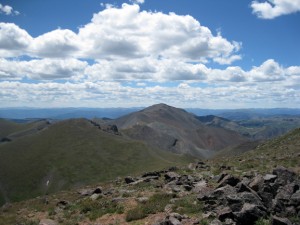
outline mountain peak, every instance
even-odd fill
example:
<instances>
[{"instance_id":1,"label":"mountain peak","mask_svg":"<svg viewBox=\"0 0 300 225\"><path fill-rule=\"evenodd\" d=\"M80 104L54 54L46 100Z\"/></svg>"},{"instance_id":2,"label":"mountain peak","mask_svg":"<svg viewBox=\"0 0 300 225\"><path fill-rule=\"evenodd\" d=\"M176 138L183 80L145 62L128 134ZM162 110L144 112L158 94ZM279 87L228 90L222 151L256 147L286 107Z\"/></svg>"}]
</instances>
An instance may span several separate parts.
<instances>
[{"instance_id":1,"label":"mountain peak","mask_svg":"<svg viewBox=\"0 0 300 225\"><path fill-rule=\"evenodd\" d=\"M185 111L185 110L171 106L164 103L158 103L160 104L155 104L146 108L143 110L141 111L154 112L152 111L168 110L172 111L176 110Z\"/></svg>"}]
</instances>

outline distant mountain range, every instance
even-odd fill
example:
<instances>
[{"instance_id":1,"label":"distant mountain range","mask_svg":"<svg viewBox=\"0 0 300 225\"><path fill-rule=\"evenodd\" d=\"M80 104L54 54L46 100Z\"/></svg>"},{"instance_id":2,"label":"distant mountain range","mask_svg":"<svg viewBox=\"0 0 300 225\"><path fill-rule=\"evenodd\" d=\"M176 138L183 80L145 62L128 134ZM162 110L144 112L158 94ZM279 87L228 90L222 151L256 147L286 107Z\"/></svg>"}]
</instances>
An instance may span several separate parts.
<instances>
[{"instance_id":1,"label":"distant mountain range","mask_svg":"<svg viewBox=\"0 0 300 225\"><path fill-rule=\"evenodd\" d=\"M79 118L85 118L89 119L96 118L101 118L105 117L113 119L144 109L144 107L122 108L34 108L22 107L20 108L0 108L0 118L17 119L40 118L62 119ZM296 116L294 115L300 116L300 109L294 108L295 109L287 108L259 109L208 109L190 108L186 108L185 110L199 116L213 115L222 117L231 120L246 120L258 118L266 118L274 116Z\"/></svg>"}]
</instances>

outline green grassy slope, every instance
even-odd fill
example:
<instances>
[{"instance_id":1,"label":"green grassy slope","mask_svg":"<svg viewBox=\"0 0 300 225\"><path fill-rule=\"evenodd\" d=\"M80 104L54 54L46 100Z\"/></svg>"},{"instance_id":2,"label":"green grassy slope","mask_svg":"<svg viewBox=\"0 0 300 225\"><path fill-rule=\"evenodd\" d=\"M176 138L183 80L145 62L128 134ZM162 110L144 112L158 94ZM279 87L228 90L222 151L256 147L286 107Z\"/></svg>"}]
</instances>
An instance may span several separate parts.
<instances>
[{"instance_id":1,"label":"green grassy slope","mask_svg":"<svg viewBox=\"0 0 300 225\"><path fill-rule=\"evenodd\" d=\"M234 168L236 173L241 173L249 171L256 172L266 172L271 171L271 169L279 165L289 168L294 168L292 169L300 174L300 127L286 134L271 140L257 146L254 150L232 157L222 156L224 157L218 157L213 160L212 159L212 163L220 164L224 164Z\"/></svg>"},{"instance_id":2,"label":"green grassy slope","mask_svg":"<svg viewBox=\"0 0 300 225\"><path fill-rule=\"evenodd\" d=\"M86 120L82 119L76 119L59 122L33 135L19 138L11 142L0 144L0 205L7 201L17 201L65 189L107 180L114 179L118 176L122 176L130 174L139 173L143 171L155 170L178 164L187 163L190 159L185 157L153 149L146 147L143 143L125 139L123 137L103 132ZM47 188L46 184L49 179L49 184Z\"/></svg>"},{"instance_id":3,"label":"green grassy slope","mask_svg":"<svg viewBox=\"0 0 300 225\"><path fill-rule=\"evenodd\" d=\"M31 121L29 121L25 123L18 123L0 118L0 140L5 137L8 137L9 139L13 139L28 135L33 134L46 127L50 124L49 123L46 119L42 119Z\"/></svg>"}]
</instances>

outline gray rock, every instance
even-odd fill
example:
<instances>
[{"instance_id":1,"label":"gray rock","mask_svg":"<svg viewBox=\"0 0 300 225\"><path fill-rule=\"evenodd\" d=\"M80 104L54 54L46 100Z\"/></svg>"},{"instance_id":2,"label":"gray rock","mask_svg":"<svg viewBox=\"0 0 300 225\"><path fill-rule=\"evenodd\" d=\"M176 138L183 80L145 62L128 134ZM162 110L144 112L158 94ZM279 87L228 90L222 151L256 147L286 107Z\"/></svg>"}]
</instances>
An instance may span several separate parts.
<instances>
[{"instance_id":1,"label":"gray rock","mask_svg":"<svg viewBox=\"0 0 300 225\"><path fill-rule=\"evenodd\" d=\"M262 187L264 183L264 180L262 175L256 175L258 176L254 177L254 179L250 182L249 187L255 191L259 191Z\"/></svg>"},{"instance_id":2,"label":"gray rock","mask_svg":"<svg viewBox=\"0 0 300 225\"><path fill-rule=\"evenodd\" d=\"M178 213L172 212L174 213L170 213L169 216L172 217L173 217L179 220L180 222L182 219L186 219L185 216L181 215Z\"/></svg>"},{"instance_id":3,"label":"gray rock","mask_svg":"<svg viewBox=\"0 0 300 225\"><path fill-rule=\"evenodd\" d=\"M218 187L224 187L225 185L229 185L234 187L235 186L240 182L240 179L235 177L231 175L227 175L219 182Z\"/></svg>"},{"instance_id":4,"label":"gray rock","mask_svg":"<svg viewBox=\"0 0 300 225\"><path fill-rule=\"evenodd\" d=\"M294 183L289 183L291 184L288 184L284 186L279 188L278 191L277 196L276 194L275 198L285 202L288 203L290 199L294 192Z\"/></svg>"},{"instance_id":5,"label":"gray rock","mask_svg":"<svg viewBox=\"0 0 300 225\"><path fill-rule=\"evenodd\" d=\"M244 203L241 197L236 194L232 194L234 195L230 195L226 196L227 204L231 209L233 212L237 212L240 211Z\"/></svg>"},{"instance_id":6,"label":"gray rock","mask_svg":"<svg viewBox=\"0 0 300 225\"><path fill-rule=\"evenodd\" d=\"M209 198L217 199L224 198L228 195L232 194L236 194L237 193L235 188L229 185L226 185L226 186L215 189L211 195L210 194Z\"/></svg>"},{"instance_id":7,"label":"gray rock","mask_svg":"<svg viewBox=\"0 0 300 225\"><path fill-rule=\"evenodd\" d=\"M166 181L170 182L171 181L178 179L180 176L180 175L174 172L167 172L164 176Z\"/></svg>"},{"instance_id":8,"label":"gray rock","mask_svg":"<svg viewBox=\"0 0 300 225\"><path fill-rule=\"evenodd\" d=\"M229 218L233 219L234 218L232 210L228 207L224 207L226 208L221 208L221 209L217 211L217 215L219 220L221 221L225 221L225 219Z\"/></svg>"},{"instance_id":9,"label":"gray rock","mask_svg":"<svg viewBox=\"0 0 300 225\"><path fill-rule=\"evenodd\" d=\"M300 204L300 191L298 191L292 195L290 199L290 204L295 206L299 206Z\"/></svg>"},{"instance_id":10,"label":"gray rock","mask_svg":"<svg viewBox=\"0 0 300 225\"><path fill-rule=\"evenodd\" d=\"M255 223L258 219L266 216L266 212L260 207L256 205L247 203L245 203L242 208L240 212L234 213L235 220L237 225L254 225Z\"/></svg>"},{"instance_id":11,"label":"gray rock","mask_svg":"<svg viewBox=\"0 0 300 225\"><path fill-rule=\"evenodd\" d=\"M286 218L282 218L275 216L273 216L271 220L271 225L292 225L292 223Z\"/></svg>"},{"instance_id":12,"label":"gray rock","mask_svg":"<svg viewBox=\"0 0 300 225\"><path fill-rule=\"evenodd\" d=\"M214 221L211 221L209 225L222 225L222 222L220 220L216 219L212 220Z\"/></svg>"},{"instance_id":13,"label":"gray rock","mask_svg":"<svg viewBox=\"0 0 300 225\"><path fill-rule=\"evenodd\" d=\"M100 194L95 193L91 195L90 198L90 199L94 201L98 199L100 196Z\"/></svg>"},{"instance_id":14,"label":"gray rock","mask_svg":"<svg viewBox=\"0 0 300 225\"><path fill-rule=\"evenodd\" d=\"M277 215L283 215L285 212L285 208L286 208L284 204L284 202L279 199L273 199L272 204L272 212Z\"/></svg>"},{"instance_id":15,"label":"gray rock","mask_svg":"<svg viewBox=\"0 0 300 225\"><path fill-rule=\"evenodd\" d=\"M169 219L170 225L181 225L182 224L177 218L173 217L169 217Z\"/></svg>"},{"instance_id":16,"label":"gray rock","mask_svg":"<svg viewBox=\"0 0 300 225\"><path fill-rule=\"evenodd\" d=\"M263 178L265 182L274 182L276 180L277 176L278 175L270 174L266 174Z\"/></svg>"},{"instance_id":17,"label":"gray rock","mask_svg":"<svg viewBox=\"0 0 300 225\"><path fill-rule=\"evenodd\" d=\"M260 197L257 196L259 195L256 195L250 192L243 192L238 194L240 198L241 198L244 203L248 203L256 205L263 206L262 202L261 201Z\"/></svg>"},{"instance_id":18,"label":"gray rock","mask_svg":"<svg viewBox=\"0 0 300 225\"><path fill-rule=\"evenodd\" d=\"M286 185L286 184L294 181L296 177L296 173L284 167L278 167L274 169L273 172L274 175L277 175L276 183L278 183L280 185Z\"/></svg>"},{"instance_id":19,"label":"gray rock","mask_svg":"<svg viewBox=\"0 0 300 225\"><path fill-rule=\"evenodd\" d=\"M262 202L266 208L271 208L272 206L273 194L266 192L261 192L259 193L258 193L262 200Z\"/></svg>"},{"instance_id":20,"label":"gray rock","mask_svg":"<svg viewBox=\"0 0 300 225\"><path fill-rule=\"evenodd\" d=\"M40 225L57 225L59 224L55 221L50 219L42 219L39 224Z\"/></svg>"}]
</instances>

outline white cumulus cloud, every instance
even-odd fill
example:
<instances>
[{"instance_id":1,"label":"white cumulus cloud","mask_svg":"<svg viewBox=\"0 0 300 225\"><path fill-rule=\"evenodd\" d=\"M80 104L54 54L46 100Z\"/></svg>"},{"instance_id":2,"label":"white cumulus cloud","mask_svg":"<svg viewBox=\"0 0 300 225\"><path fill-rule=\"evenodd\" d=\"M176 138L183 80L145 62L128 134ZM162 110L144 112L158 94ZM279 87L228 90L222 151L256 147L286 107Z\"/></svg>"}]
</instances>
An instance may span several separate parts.
<instances>
[{"instance_id":1,"label":"white cumulus cloud","mask_svg":"<svg viewBox=\"0 0 300 225\"><path fill-rule=\"evenodd\" d=\"M12 9L14 8L8 5L2 5L0 2L0 14L3 13L1 14L10 15L18 15L21 14L17 11Z\"/></svg>"},{"instance_id":2,"label":"white cumulus cloud","mask_svg":"<svg viewBox=\"0 0 300 225\"><path fill-rule=\"evenodd\" d=\"M131 3L138 4L144 4L145 2L145 0L130 0Z\"/></svg>"},{"instance_id":3,"label":"white cumulus cloud","mask_svg":"<svg viewBox=\"0 0 300 225\"><path fill-rule=\"evenodd\" d=\"M12 61L4 59L0 59L0 79L7 79L5 80L14 79L21 79L26 77L31 79L40 80L48 80L63 79L75 77L80 77L83 73L88 64L86 62L75 59L45 59L25 61Z\"/></svg>"},{"instance_id":4,"label":"white cumulus cloud","mask_svg":"<svg viewBox=\"0 0 300 225\"><path fill-rule=\"evenodd\" d=\"M259 18L268 19L272 19L282 15L285 15L298 12L300 11L300 0L268 0L263 2L255 1L252 2L251 5L253 13L257 15Z\"/></svg>"},{"instance_id":5,"label":"white cumulus cloud","mask_svg":"<svg viewBox=\"0 0 300 225\"><path fill-rule=\"evenodd\" d=\"M33 40L33 39L25 30L20 28L16 25L12 23L0 23L0 57L11 57L26 54L30 45Z\"/></svg>"},{"instance_id":6,"label":"white cumulus cloud","mask_svg":"<svg viewBox=\"0 0 300 225\"><path fill-rule=\"evenodd\" d=\"M229 64L242 58L237 53L241 47L240 43L233 41L229 41L219 34L215 35L206 27L200 24L196 19L191 16L183 16L172 13L166 14L158 12L141 11L139 5L135 4L131 5L124 3L120 9L113 6L106 8L93 16L91 22L81 27L77 33L67 29L58 29L42 34L35 38L31 36L26 31L14 24L6 23L0 23L0 57L8 57L26 55L33 57L46 58L60 58L71 57L84 58L98 60L108 60L133 59L150 57L197 62L215 61L221 64Z\"/></svg>"}]
</instances>

